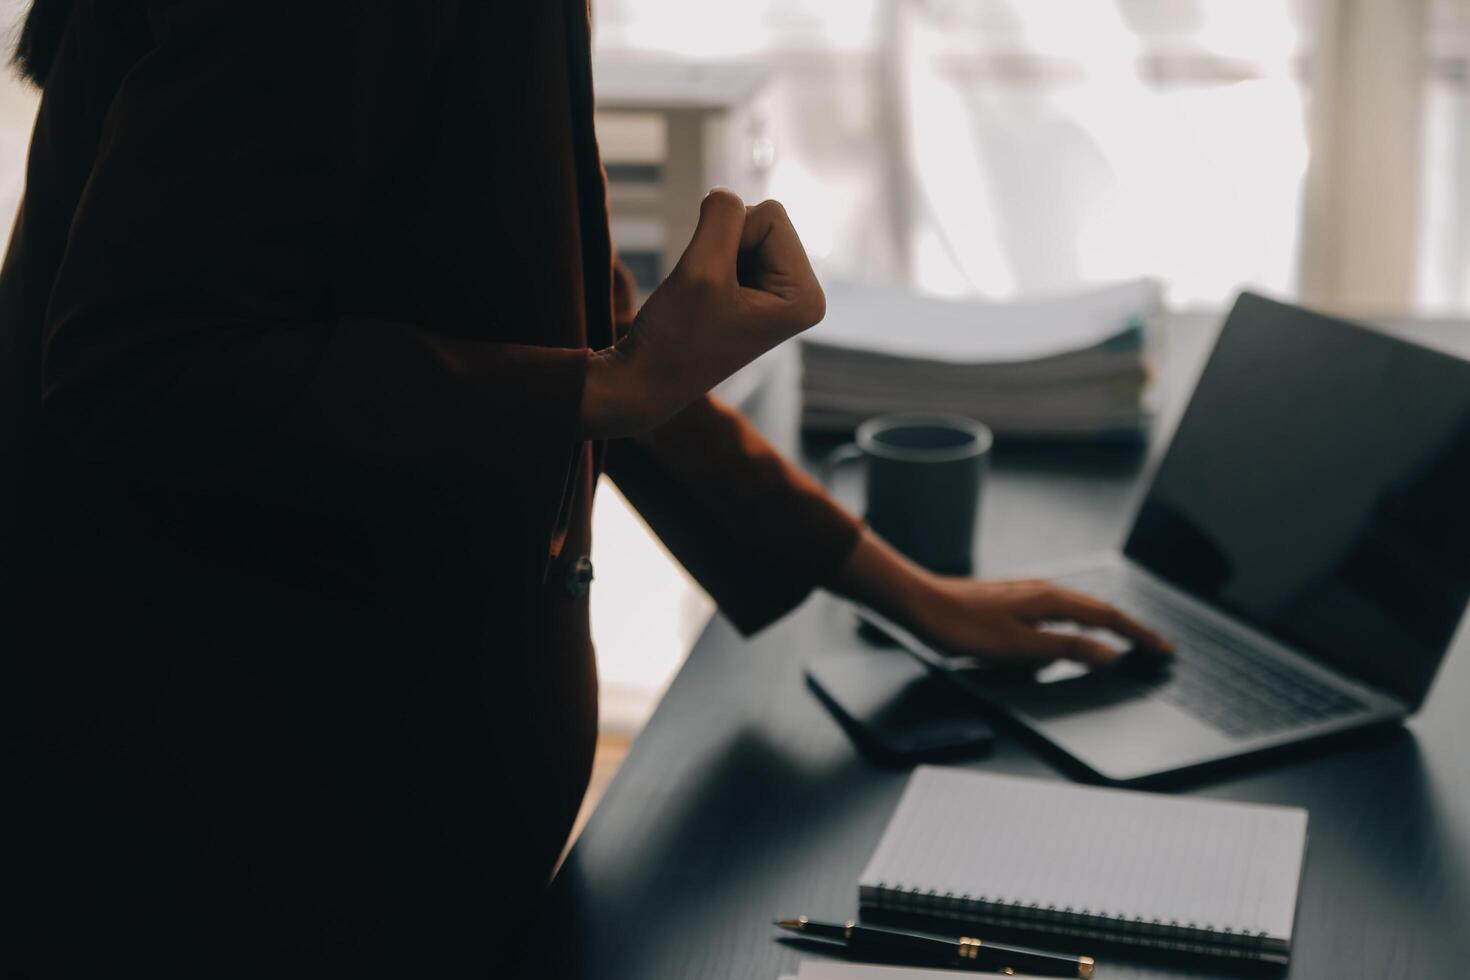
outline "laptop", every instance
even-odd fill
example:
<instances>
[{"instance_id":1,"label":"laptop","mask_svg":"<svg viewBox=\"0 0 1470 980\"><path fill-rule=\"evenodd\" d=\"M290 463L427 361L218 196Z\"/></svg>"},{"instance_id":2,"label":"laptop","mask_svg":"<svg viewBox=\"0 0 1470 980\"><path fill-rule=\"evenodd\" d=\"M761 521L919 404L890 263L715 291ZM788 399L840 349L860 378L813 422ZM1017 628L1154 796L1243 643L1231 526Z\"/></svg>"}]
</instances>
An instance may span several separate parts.
<instances>
[{"instance_id":1,"label":"laptop","mask_svg":"<svg viewBox=\"0 0 1470 980\"><path fill-rule=\"evenodd\" d=\"M1121 550L1043 569L1041 577L1100 596L1172 637L1179 650L1172 664L1156 671L1087 670L1069 665L1021 677L932 651L890 623L877 622L917 658L1032 731L1105 782L1135 783L1407 717L1421 705L1470 601L1470 362L1371 329L1244 293L1229 315L1179 425L1154 474Z\"/></svg>"}]
</instances>

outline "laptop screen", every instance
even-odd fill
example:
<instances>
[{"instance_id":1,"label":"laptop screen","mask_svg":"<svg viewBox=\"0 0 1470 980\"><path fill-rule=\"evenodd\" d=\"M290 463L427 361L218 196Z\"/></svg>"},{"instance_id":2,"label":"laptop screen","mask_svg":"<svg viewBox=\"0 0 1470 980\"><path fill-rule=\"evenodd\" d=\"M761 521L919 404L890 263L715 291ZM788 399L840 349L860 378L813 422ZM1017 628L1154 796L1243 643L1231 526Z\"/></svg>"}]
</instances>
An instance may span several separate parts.
<instances>
[{"instance_id":1,"label":"laptop screen","mask_svg":"<svg viewBox=\"0 0 1470 980\"><path fill-rule=\"evenodd\" d=\"M1470 363L1358 326L1244 293L1231 313L1132 528L1124 553L1166 580L1346 674L1419 705L1470 599Z\"/></svg>"}]
</instances>

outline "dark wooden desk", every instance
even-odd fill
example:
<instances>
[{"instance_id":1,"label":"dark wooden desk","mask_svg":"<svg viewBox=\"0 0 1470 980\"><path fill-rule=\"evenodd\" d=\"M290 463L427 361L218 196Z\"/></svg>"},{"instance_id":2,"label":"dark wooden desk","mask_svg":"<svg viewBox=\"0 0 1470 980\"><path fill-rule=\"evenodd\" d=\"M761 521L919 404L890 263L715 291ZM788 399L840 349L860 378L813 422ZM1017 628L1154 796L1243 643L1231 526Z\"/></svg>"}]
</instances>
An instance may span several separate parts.
<instances>
[{"instance_id":1,"label":"dark wooden desk","mask_svg":"<svg viewBox=\"0 0 1470 980\"><path fill-rule=\"evenodd\" d=\"M803 661L854 644L851 615L835 600L818 596L783 622L747 642L719 617L707 629L590 821L553 885L545 973L562 977L644 980L774 980L806 956L774 941L773 916L798 913L847 918L855 911L857 878L899 797L907 772L880 768L860 756L802 682ZM1299 805L1311 812L1310 835L1290 977L1447 978L1465 972L1470 929L1470 632L1464 627L1424 710L1409 726L1178 788L1198 796ZM982 573L993 576L1021 564L1112 547L1123 532L1148 456L1157 452L1161 437L1148 452L1000 451L984 503L979 560ZM1170 327L1165 361L1170 404L1161 438L1188 392L1213 332L1209 320L1183 320ZM1027 744L1003 733L993 754L969 765L997 771L1064 778ZM1107 956L1098 977L1231 976L1233 971L1126 962ZM794 398L790 377L780 380L763 409L773 438L794 447Z\"/></svg>"}]
</instances>

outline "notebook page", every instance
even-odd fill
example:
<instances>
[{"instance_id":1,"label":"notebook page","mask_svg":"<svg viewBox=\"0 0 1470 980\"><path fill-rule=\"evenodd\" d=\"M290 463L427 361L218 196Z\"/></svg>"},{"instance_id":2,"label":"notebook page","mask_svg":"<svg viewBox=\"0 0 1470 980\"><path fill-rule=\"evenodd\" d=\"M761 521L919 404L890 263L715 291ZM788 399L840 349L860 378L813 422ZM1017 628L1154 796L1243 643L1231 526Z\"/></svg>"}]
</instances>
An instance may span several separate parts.
<instances>
[{"instance_id":1,"label":"notebook page","mask_svg":"<svg viewBox=\"0 0 1470 980\"><path fill-rule=\"evenodd\" d=\"M1284 942L1290 940L1306 834L1307 813L1300 809L1216 802L921 766L911 778L899 806L862 878L862 887L967 896L973 901L1032 906L1208 929L1266 935Z\"/></svg>"}]
</instances>

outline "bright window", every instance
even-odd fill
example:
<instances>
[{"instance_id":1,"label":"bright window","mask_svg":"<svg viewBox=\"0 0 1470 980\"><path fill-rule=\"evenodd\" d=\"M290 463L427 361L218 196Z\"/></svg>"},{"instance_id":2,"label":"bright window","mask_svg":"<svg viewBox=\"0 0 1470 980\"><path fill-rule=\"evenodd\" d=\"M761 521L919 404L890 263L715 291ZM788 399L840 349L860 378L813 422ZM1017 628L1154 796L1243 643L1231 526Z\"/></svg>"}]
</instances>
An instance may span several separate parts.
<instances>
[{"instance_id":1,"label":"bright window","mask_svg":"<svg viewBox=\"0 0 1470 980\"><path fill-rule=\"evenodd\" d=\"M826 272L908 282L929 291L1008 297L1140 274L1160 276L1174 305L1219 305L1244 284L1294 296L1302 280L1312 156L1315 37L1324 15L1347 13L1347 0L707 0L602 0L594 5L599 50L712 62L757 61L768 65L774 82L769 135L776 149L762 190L782 198ZM1470 313L1470 85L1466 74L1470 0L1353 0L1410 24L1425 19L1427 68L1417 200L1418 251L1410 257L1414 295L1387 298L1385 312L1408 312L1408 306Z\"/></svg>"}]
</instances>

